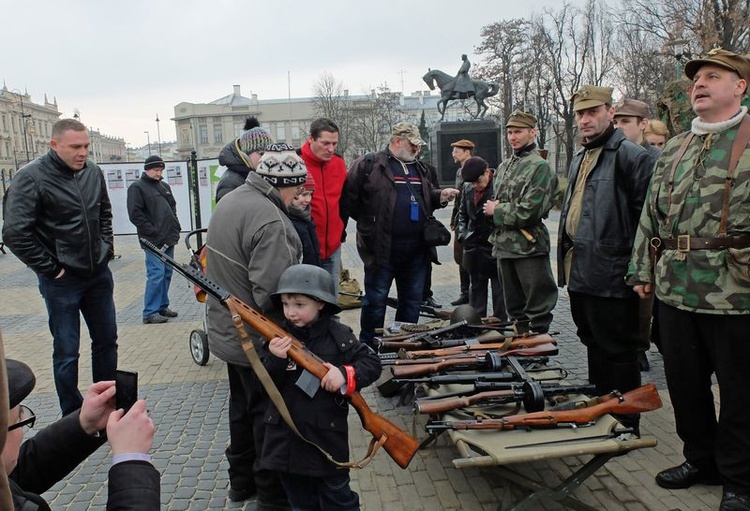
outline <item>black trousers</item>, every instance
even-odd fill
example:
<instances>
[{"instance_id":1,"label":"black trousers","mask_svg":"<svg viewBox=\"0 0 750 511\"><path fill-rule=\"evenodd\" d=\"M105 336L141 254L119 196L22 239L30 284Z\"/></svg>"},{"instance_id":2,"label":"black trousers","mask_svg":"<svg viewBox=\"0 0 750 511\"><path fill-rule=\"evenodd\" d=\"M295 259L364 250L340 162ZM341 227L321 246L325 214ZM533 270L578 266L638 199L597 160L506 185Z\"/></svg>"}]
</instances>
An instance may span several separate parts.
<instances>
[{"instance_id":1,"label":"black trousers","mask_svg":"<svg viewBox=\"0 0 750 511\"><path fill-rule=\"evenodd\" d=\"M274 472L258 469L258 456L262 448L264 426L262 419L267 399L261 385L251 368L229 363L227 365L229 385L229 421L230 443L225 452L229 466L230 487L237 490L257 491L259 501L267 505L288 508L286 495L278 475Z\"/></svg>"},{"instance_id":2,"label":"black trousers","mask_svg":"<svg viewBox=\"0 0 750 511\"><path fill-rule=\"evenodd\" d=\"M750 361L750 315L720 315L686 312L658 301L661 344L668 387L674 409L676 429L684 444L683 453L687 461L699 467L718 468L726 488L743 493L750 493L750 369L747 365ZM711 383L712 374L716 375L720 392L720 413L717 421Z\"/></svg>"},{"instance_id":3,"label":"black trousers","mask_svg":"<svg viewBox=\"0 0 750 511\"><path fill-rule=\"evenodd\" d=\"M623 393L641 386L640 370L637 362L639 341L639 297L633 292L633 297L623 298L601 297L569 291L571 312L580 339L587 348L588 358L589 382L596 386L599 394L606 394L616 389ZM639 415L618 416L623 425L638 429Z\"/></svg>"}]
</instances>

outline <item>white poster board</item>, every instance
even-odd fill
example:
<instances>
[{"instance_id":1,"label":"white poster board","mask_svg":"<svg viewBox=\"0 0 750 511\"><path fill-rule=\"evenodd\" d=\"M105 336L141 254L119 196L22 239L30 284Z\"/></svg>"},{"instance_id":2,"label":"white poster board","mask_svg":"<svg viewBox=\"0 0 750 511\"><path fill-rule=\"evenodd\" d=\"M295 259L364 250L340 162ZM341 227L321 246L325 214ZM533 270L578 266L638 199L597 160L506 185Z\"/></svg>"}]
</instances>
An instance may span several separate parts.
<instances>
[{"instance_id":1,"label":"white poster board","mask_svg":"<svg viewBox=\"0 0 750 511\"><path fill-rule=\"evenodd\" d=\"M104 163L99 165L105 177L113 211L113 229L115 235L126 234L136 234L136 228L129 220L127 210L127 188L135 181L139 179L142 172L144 163ZM184 233L198 227L193 223L193 212L192 197L189 188L189 171L187 162L165 162L164 181L169 184L176 202L177 215ZM215 188L218 182L217 171L221 174L220 167L216 159L198 161L198 177L201 219L201 227L207 227L214 207Z\"/></svg>"}]
</instances>

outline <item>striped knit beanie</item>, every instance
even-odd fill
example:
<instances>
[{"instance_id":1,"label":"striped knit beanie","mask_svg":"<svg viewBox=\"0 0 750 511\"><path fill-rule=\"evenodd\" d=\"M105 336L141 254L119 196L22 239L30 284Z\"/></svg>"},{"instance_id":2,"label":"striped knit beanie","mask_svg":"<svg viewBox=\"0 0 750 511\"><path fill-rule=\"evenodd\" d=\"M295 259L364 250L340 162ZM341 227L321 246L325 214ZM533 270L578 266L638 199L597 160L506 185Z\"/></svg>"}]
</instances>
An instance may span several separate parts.
<instances>
[{"instance_id":1,"label":"striped knit beanie","mask_svg":"<svg viewBox=\"0 0 750 511\"><path fill-rule=\"evenodd\" d=\"M274 143L269 132L265 128L259 127L254 127L242 133L238 140L239 147L247 156L254 152L264 151L267 145L268 146Z\"/></svg>"}]
</instances>

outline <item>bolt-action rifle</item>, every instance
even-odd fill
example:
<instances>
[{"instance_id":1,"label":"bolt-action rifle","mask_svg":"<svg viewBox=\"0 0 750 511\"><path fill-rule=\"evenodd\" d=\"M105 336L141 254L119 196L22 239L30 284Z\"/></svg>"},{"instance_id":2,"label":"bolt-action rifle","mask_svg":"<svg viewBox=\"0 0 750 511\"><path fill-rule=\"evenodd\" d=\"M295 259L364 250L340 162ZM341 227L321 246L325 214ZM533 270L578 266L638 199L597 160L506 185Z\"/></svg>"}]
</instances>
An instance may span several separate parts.
<instances>
[{"instance_id":1,"label":"bolt-action rifle","mask_svg":"<svg viewBox=\"0 0 750 511\"><path fill-rule=\"evenodd\" d=\"M431 350L399 351L399 358L408 359L436 358L464 354L470 352L508 349L527 348L544 344L558 344L549 334L540 334L531 336L505 337L505 343L497 343L485 341L481 336L477 338L478 342L474 343L467 342L462 345ZM493 330L487 334L497 334Z\"/></svg>"},{"instance_id":2,"label":"bolt-action rifle","mask_svg":"<svg viewBox=\"0 0 750 511\"><path fill-rule=\"evenodd\" d=\"M160 250L146 239L139 238L143 246L194 284L202 288L205 292L228 308L236 310L243 321L259 332L264 338L271 339L277 337L292 337L292 345L287 355L300 366L321 380L328 371L322 360L310 351L299 341L295 339L286 331L266 317L223 289L190 266L179 263ZM402 468L406 468L419 447L419 442L387 419L373 412L358 391L346 396L358 414L363 426L379 442L394 461Z\"/></svg>"},{"instance_id":3,"label":"bolt-action rifle","mask_svg":"<svg viewBox=\"0 0 750 511\"><path fill-rule=\"evenodd\" d=\"M424 428L432 434L447 430L473 430L477 429L492 430L504 430L567 427L575 427L592 424L598 418L606 414L631 414L647 412L660 408L662 403L654 384L651 383L625 393L613 392L595 404L586 407L569 410L545 411L508 416L497 419L487 419L444 421L429 421Z\"/></svg>"}]
</instances>

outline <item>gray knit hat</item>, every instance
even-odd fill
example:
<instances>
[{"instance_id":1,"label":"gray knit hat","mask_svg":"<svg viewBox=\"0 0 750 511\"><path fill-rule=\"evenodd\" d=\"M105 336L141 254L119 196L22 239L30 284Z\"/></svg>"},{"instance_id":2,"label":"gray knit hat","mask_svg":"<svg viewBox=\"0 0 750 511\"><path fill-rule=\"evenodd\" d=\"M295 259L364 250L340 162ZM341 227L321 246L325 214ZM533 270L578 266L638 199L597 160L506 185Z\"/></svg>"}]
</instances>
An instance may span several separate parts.
<instances>
[{"instance_id":1,"label":"gray knit hat","mask_svg":"<svg viewBox=\"0 0 750 511\"><path fill-rule=\"evenodd\" d=\"M264 151L266 147L274 143L269 132L265 128L259 127L255 127L243 132L238 140L239 147L247 156L254 152Z\"/></svg>"}]
</instances>

